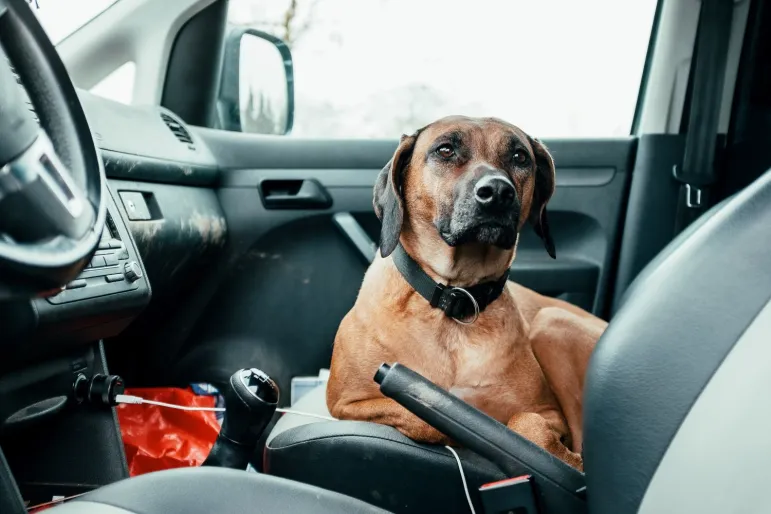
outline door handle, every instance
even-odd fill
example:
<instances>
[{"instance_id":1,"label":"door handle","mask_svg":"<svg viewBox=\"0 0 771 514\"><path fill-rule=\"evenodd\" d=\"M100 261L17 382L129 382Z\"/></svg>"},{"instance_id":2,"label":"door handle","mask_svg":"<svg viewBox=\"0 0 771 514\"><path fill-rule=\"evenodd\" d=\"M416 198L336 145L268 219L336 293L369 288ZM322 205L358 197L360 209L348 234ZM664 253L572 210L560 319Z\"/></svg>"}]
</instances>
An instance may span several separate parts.
<instances>
[{"instance_id":1,"label":"door handle","mask_svg":"<svg viewBox=\"0 0 771 514\"><path fill-rule=\"evenodd\" d=\"M260 185L260 192L265 209L326 209L331 207L333 203L332 199L325 187L315 179L294 179L290 180L263 180Z\"/></svg>"}]
</instances>

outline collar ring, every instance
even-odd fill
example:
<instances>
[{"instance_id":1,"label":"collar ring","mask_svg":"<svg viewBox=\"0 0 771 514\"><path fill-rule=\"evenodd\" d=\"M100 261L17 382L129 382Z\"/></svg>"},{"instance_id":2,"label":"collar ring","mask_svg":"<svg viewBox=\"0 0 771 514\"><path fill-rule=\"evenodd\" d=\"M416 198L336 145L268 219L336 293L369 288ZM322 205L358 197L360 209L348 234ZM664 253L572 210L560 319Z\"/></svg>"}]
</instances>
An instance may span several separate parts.
<instances>
[{"instance_id":1,"label":"collar ring","mask_svg":"<svg viewBox=\"0 0 771 514\"><path fill-rule=\"evenodd\" d=\"M454 317L452 319L458 323L464 325L471 325L479 318L480 312L479 304L473 295L467 290L463 288L459 287L454 287L451 289L451 293L457 291L462 293L466 295L471 301L474 308L474 317L470 321L466 321L460 320Z\"/></svg>"}]
</instances>

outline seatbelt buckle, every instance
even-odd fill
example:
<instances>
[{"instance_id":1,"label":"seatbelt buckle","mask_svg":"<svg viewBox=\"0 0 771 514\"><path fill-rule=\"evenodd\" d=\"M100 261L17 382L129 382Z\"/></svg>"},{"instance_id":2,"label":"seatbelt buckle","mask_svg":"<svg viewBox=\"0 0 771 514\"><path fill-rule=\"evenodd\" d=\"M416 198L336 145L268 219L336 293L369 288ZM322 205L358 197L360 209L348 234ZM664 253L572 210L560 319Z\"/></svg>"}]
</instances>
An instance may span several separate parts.
<instances>
[{"instance_id":1,"label":"seatbelt buckle","mask_svg":"<svg viewBox=\"0 0 771 514\"><path fill-rule=\"evenodd\" d=\"M699 188L686 183L685 185L685 196L686 206L689 208L701 208L702 204L702 190Z\"/></svg>"},{"instance_id":2,"label":"seatbelt buckle","mask_svg":"<svg viewBox=\"0 0 771 514\"><path fill-rule=\"evenodd\" d=\"M702 189L689 183L686 178L682 176L681 169L676 165L674 165L672 170L673 176L676 180L680 181L683 185L682 189L685 196L685 203L688 208L695 209L700 209L702 206Z\"/></svg>"},{"instance_id":3,"label":"seatbelt buckle","mask_svg":"<svg viewBox=\"0 0 771 514\"><path fill-rule=\"evenodd\" d=\"M521 476L485 484L479 487L479 491L485 514L539 514L531 475L523 475Z\"/></svg>"}]
</instances>

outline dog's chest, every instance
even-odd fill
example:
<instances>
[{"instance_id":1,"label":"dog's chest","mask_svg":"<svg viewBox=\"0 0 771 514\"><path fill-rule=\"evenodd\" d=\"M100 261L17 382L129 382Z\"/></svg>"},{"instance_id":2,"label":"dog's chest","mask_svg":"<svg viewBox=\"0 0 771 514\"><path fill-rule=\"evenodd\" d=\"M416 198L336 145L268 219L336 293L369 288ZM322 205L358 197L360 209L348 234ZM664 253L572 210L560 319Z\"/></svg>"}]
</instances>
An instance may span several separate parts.
<instances>
[{"instance_id":1,"label":"dog's chest","mask_svg":"<svg viewBox=\"0 0 771 514\"><path fill-rule=\"evenodd\" d=\"M493 348L477 345L472 346L464 345L456 349L453 356L456 370L453 382L449 390L453 394L504 423L515 413L525 411L538 411L552 404L552 398L546 385L542 372L529 347L499 347Z\"/></svg>"}]
</instances>

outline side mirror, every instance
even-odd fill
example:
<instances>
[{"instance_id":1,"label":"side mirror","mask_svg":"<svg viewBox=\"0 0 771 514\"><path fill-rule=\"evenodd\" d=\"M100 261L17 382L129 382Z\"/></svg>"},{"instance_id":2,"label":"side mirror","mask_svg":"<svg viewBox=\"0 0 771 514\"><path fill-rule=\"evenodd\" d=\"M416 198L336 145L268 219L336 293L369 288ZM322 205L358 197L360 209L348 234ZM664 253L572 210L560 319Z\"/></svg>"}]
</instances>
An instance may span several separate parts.
<instances>
[{"instance_id":1,"label":"side mirror","mask_svg":"<svg viewBox=\"0 0 771 514\"><path fill-rule=\"evenodd\" d=\"M283 135L291 132L294 116L294 86L293 63L290 49L281 39L261 31L240 27L231 27L225 37L223 64L216 106L217 126L224 130L263 134Z\"/></svg>"}]
</instances>

